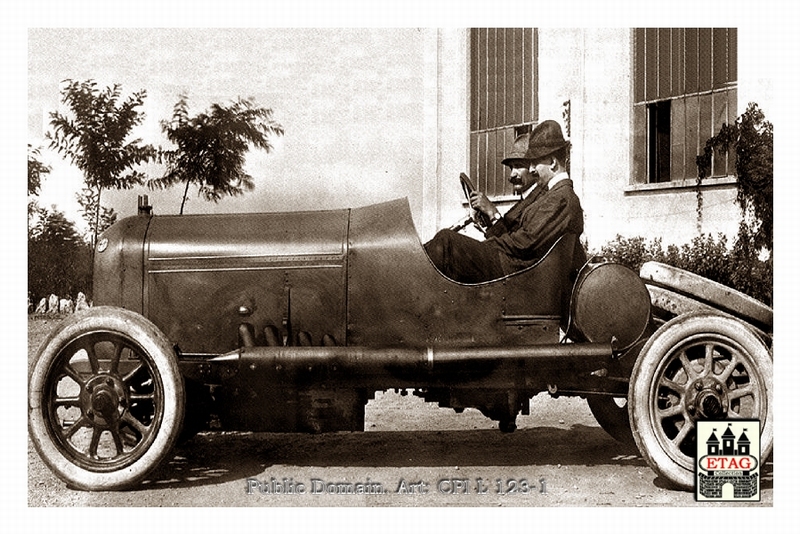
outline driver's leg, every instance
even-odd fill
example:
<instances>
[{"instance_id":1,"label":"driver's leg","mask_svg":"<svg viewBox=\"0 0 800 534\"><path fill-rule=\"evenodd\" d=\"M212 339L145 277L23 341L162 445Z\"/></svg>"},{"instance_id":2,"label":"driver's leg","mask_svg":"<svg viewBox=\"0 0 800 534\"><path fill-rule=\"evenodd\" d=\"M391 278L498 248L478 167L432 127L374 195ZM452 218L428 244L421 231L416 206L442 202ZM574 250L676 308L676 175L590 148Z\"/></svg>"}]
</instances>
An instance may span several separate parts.
<instances>
[{"instance_id":1,"label":"driver's leg","mask_svg":"<svg viewBox=\"0 0 800 534\"><path fill-rule=\"evenodd\" d=\"M478 241L470 237L451 230L445 229L438 232L433 239L424 245L425 249L435 266L447 277L457 281L468 283L474 283L491 280L503 276L502 266L496 249L486 246L485 242Z\"/></svg>"}]
</instances>

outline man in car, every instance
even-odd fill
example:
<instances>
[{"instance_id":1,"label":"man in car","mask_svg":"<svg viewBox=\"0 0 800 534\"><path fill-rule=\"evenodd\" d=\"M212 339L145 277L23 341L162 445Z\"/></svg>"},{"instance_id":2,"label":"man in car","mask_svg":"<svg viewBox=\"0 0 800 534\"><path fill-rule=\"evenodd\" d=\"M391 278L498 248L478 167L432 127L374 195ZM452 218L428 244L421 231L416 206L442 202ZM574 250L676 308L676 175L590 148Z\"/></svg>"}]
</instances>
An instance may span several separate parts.
<instances>
[{"instance_id":1,"label":"man in car","mask_svg":"<svg viewBox=\"0 0 800 534\"><path fill-rule=\"evenodd\" d=\"M527 148L523 154L520 148L525 146L525 136L517 137L510 155L502 162L511 168L509 180L522 198L505 216L501 215L494 204L481 192L473 193L470 200L472 208L486 214L492 221L483 242L450 230L441 230L424 246L434 265L446 276L459 282L474 283L495 279L528 267L538 261L561 236L570 233L578 237L583 231L583 212L566 170L565 164L569 143L564 138L559 124L549 119L536 126L527 139ZM577 238L573 264L578 264L585 260L585 254Z\"/></svg>"}]
</instances>

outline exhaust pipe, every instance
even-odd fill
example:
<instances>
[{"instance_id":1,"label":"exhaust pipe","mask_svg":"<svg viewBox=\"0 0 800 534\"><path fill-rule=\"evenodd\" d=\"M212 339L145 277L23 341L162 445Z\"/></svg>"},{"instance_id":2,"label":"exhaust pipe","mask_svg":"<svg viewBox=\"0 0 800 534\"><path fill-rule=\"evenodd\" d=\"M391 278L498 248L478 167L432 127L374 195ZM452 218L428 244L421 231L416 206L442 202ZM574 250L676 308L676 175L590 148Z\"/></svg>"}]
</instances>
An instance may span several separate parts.
<instances>
[{"instance_id":1,"label":"exhaust pipe","mask_svg":"<svg viewBox=\"0 0 800 534\"><path fill-rule=\"evenodd\" d=\"M384 381L392 388L397 381L415 383L441 380L478 372L492 373L498 370L505 370L501 375L507 375L503 382L524 380L519 371L525 371L525 375L560 368L568 369L572 372L591 372L605 366L613 353L611 343L582 343L515 347L413 348L327 347L269 346L243 347L235 351L208 360L225 379L240 374L239 378L268 375L271 379L288 380L318 379L328 375L331 380L342 380L349 383Z\"/></svg>"}]
</instances>

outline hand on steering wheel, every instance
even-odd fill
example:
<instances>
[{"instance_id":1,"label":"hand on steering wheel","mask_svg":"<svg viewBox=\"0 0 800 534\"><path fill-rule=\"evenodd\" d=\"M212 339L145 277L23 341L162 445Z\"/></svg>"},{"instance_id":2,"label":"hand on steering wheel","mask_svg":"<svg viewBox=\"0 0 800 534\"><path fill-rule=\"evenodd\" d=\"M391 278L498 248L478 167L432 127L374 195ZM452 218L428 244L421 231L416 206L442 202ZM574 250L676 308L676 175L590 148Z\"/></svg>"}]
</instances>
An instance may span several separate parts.
<instances>
[{"instance_id":1,"label":"hand on steering wheel","mask_svg":"<svg viewBox=\"0 0 800 534\"><path fill-rule=\"evenodd\" d=\"M471 195L469 200L472 209L486 216L490 221L497 211L495 206L484 193L475 190Z\"/></svg>"},{"instance_id":2,"label":"hand on steering wheel","mask_svg":"<svg viewBox=\"0 0 800 534\"><path fill-rule=\"evenodd\" d=\"M477 229L483 233L491 226L491 217L480 208L490 211L495 207L493 205L483 193L476 191L470 179L465 173L461 173L460 178L463 192L470 207L470 220Z\"/></svg>"}]
</instances>

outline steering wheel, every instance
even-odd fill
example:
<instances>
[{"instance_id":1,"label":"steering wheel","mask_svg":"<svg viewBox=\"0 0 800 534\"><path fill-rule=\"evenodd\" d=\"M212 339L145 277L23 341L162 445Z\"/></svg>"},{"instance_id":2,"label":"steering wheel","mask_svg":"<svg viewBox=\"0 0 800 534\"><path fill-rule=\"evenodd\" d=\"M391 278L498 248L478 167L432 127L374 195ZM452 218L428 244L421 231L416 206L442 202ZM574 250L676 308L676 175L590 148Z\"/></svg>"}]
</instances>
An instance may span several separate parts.
<instances>
[{"instance_id":1,"label":"steering wheel","mask_svg":"<svg viewBox=\"0 0 800 534\"><path fill-rule=\"evenodd\" d=\"M476 190L470 179L463 171L460 175L460 183L468 204L470 213L468 222L471 222L477 229L483 233L491 226L491 221L488 215L471 207L471 194Z\"/></svg>"}]
</instances>

